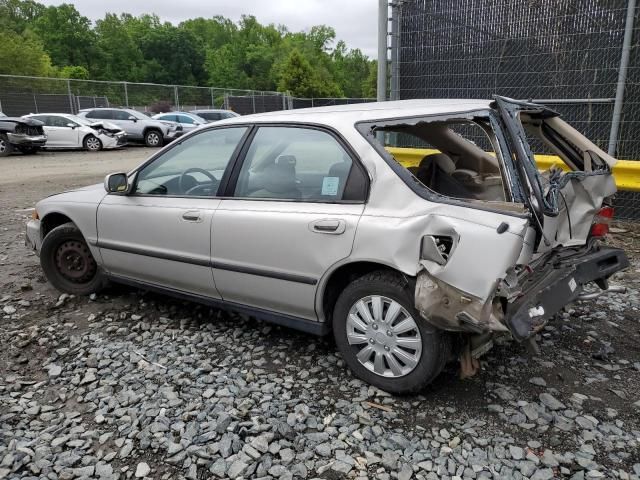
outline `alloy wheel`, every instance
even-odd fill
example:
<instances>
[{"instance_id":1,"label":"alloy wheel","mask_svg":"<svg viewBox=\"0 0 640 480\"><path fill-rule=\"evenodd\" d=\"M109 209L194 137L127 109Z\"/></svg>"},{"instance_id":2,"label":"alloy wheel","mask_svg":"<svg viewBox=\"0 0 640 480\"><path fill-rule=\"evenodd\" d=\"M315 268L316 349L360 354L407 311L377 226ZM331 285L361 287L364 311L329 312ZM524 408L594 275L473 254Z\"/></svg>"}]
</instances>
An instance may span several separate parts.
<instances>
[{"instance_id":1,"label":"alloy wheel","mask_svg":"<svg viewBox=\"0 0 640 480\"><path fill-rule=\"evenodd\" d=\"M91 137L86 140L86 145L89 150L99 150L100 148L100 143L99 139L94 137Z\"/></svg>"},{"instance_id":2,"label":"alloy wheel","mask_svg":"<svg viewBox=\"0 0 640 480\"><path fill-rule=\"evenodd\" d=\"M346 325L348 343L357 351L356 356L359 362L366 368L377 375L394 378L405 376L415 369L420 359L422 351L422 341L419 329L414 319L400 303L388 297L375 295L362 298L354 303L349 312Z\"/></svg>"},{"instance_id":3,"label":"alloy wheel","mask_svg":"<svg viewBox=\"0 0 640 480\"><path fill-rule=\"evenodd\" d=\"M6 151L7 147L6 142L4 139L0 138L0 153L4 153Z\"/></svg>"},{"instance_id":4,"label":"alloy wheel","mask_svg":"<svg viewBox=\"0 0 640 480\"><path fill-rule=\"evenodd\" d=\"M159 136L157 133L153 132L147 135L147 143L152 146L158 145L159 141L160 141Z\"/></svg>"}]
</instances>

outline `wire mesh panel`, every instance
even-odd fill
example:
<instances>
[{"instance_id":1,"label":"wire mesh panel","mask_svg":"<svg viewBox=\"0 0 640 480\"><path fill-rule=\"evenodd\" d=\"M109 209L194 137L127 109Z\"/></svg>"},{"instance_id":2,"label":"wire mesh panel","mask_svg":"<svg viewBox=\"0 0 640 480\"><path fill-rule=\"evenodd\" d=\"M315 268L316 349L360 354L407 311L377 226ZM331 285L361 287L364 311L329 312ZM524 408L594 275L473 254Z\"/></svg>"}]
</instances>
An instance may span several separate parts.
<instances>
[{"instance_id":1,"label":"wire mesh panel","mask_svg":"<svg viewBox=\"0 0 640 480\"><path fill-rule=\"evenodd\" d=\"M608 146L627 12L627 0L457 0L405 0L393 11L398 17L399 50L398 54L399 98L489 98L495 94L521 99L535 99L559 112L565 119L606 151ZM640 9L636 9L630 61L616 155L620 159L640 160L640 51L638 46L640 26ZM618 197L626 199L620 214L640 216L640 203L637 195L623 194Z\"/></svg>"}]
</instances>

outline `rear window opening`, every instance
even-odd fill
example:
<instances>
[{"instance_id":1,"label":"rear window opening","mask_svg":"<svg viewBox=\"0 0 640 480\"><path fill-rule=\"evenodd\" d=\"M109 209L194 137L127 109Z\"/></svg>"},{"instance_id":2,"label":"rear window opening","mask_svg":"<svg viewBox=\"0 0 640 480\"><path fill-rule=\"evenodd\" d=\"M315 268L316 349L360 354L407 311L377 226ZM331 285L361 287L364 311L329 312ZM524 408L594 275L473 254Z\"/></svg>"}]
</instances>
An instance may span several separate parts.
<instances>
[{"instance_id":1,"label":"rear window opening","mask_svg":"<svg viewBox=\"0 0 640 480\"><path fill-rule=\"evenodd\" d=\"M440 195L457 199L493 202L504 202L509 200L498 157L497 141L488 120L474 119L440 119L432 121L422 121L415 124L398 124L374 127L373 132L378 142L383 143L385 149L425 187Z\"/></svg>"}]
</instances>

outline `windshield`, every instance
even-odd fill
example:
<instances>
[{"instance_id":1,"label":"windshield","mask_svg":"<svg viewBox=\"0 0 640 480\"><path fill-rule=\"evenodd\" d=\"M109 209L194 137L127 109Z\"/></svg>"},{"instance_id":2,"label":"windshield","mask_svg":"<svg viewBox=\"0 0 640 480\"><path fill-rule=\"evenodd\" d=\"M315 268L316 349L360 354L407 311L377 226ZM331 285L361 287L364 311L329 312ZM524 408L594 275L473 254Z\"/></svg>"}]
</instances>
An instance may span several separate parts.
<instances>
[{"instance_id":1,"label":"windshield","mask_svg":"<svg viewBox=\"0 0 640 480\"><path fill-rule=\"evenodd\" d=\"M72 115L67 115L66 118L78 124L86 126L90 126L93 122L91 122L84 118L78 116Z\"/></svg>"},{"instance_id":2,"label":"windshield","mask_svg":"<svg viewBox=\"0 0 640 480\"><path fill-rule=\"evenodd\" d=\"M133 110L127 110L127 114L128 113L136 118L140 120L148 120L149 118L149 117L137 111Z\"/></svg>"}]
</instances>

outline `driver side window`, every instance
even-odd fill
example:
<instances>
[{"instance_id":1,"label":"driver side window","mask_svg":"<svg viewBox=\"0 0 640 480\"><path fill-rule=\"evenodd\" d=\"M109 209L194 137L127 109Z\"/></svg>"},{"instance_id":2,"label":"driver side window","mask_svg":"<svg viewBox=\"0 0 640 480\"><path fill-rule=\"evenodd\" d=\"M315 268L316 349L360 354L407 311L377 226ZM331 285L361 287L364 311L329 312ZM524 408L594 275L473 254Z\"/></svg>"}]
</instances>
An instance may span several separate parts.
<instances>
[{"instance_id":1,"label":"driver side window","mask_svg":"<svg viewBox=\"0 0 640 480\"><path fill-rule=\"evenodd\" d=\"M231 158L247 129L245 126L229 128L210 130L192 136L165 152L141 170L137 177L135 193L148 195L181 196L216 196L222 176Z\"/></svg>"}]
</instances>

